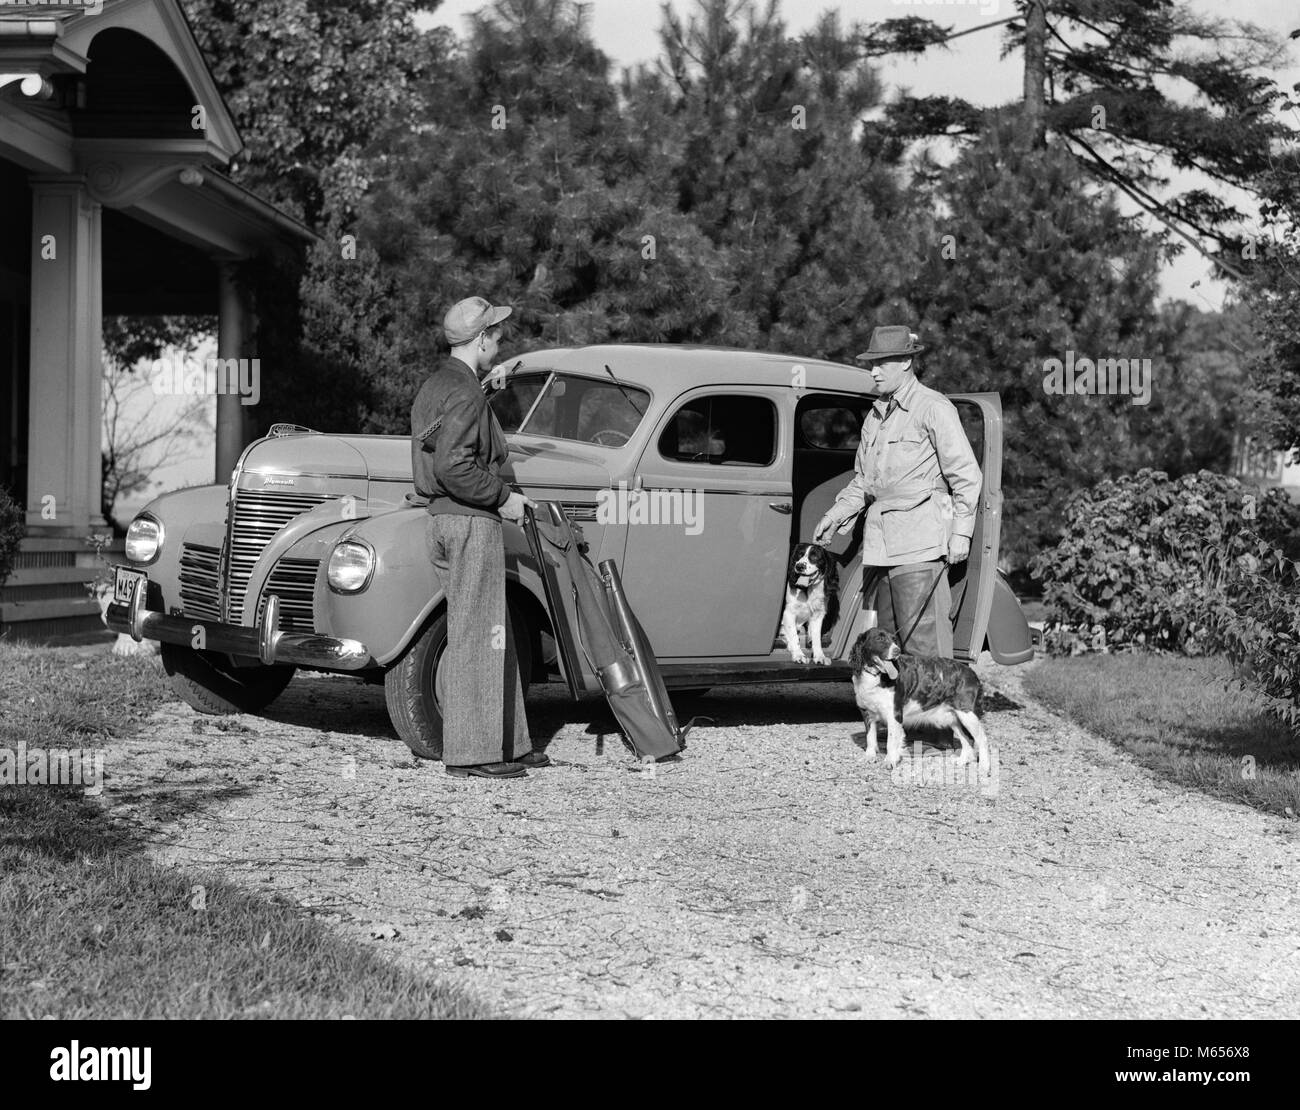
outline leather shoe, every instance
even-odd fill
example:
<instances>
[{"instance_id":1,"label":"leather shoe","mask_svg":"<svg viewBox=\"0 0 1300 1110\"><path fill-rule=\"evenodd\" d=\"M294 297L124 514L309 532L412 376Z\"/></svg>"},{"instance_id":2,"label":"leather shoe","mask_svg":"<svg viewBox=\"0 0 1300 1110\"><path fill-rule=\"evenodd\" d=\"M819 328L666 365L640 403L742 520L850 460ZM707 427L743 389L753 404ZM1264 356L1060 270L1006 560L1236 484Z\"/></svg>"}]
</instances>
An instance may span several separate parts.
<instances>
[{"instance_id":1,"label":"leather shoe","mask_svg":"<svg viewBox=\"0 0 1300 1110\"><path fill-rule=\"evenodd\" d=\"M445 770L448 775L455 777L481 777L495 779L514 778L526 776L527 768L520 762L495 762L477 765L457 766L446 766Z\"/></svg>"},{"instance_id":2,"label":"leather shoe","mask_svg":"<svg viewBox=\"0 0 1300 1110\"><path fill-rule=\"evenodd\" d=\"M533 750L522 756L515 757L515 762L529 768L540 768L547 767L552 765L552 761L548 755L543 752Z\"/></svg>"}]
</instances>

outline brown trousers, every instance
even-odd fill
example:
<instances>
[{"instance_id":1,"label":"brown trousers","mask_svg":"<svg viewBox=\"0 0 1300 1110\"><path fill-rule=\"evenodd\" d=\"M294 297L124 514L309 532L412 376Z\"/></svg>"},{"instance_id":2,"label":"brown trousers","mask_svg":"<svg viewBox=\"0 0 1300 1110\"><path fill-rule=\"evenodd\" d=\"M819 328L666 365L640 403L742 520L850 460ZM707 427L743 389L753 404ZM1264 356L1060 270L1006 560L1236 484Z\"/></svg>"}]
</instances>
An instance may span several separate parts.
<instances>
[{"instance_id":1,"label":"brown trousers","mask_svg":"<svg viewBox=\"0 0 1300 1110\"><path fill-rule=\"evenodd\" d=\"M443 761L446 766L465 766L510 760L531 751L516 651L505 596L504 548L501 522L486 517L439 513L428 518L426 538L430 558L447 590L448 642L439 667L443 684Z\"/></svg>"}]
</instances>

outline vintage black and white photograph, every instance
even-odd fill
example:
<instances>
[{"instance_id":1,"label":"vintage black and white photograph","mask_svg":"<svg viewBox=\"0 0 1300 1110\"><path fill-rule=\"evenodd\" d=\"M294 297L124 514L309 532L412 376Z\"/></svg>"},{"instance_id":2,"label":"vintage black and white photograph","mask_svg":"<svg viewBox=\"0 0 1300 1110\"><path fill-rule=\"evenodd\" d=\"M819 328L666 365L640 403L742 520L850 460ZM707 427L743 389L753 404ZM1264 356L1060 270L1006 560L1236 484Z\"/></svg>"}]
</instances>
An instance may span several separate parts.
<instances>
[{"instance_id":1,"label":"vintage black and white photograph","mask_svg":"<svg viewBox=\"0 0 1300 1110\"><path fill-rule=\"evenodd\" d=\"M1296 0L0 0L0 1016L70 1029L38 1074L150 1089L149 1042L89 1021L356 1019L1010 1020L1105 1022L1120 1046L1093 1070L1104 1085L1250 1086L1257 1022L1300 1017L1300 16ZM1124 1041L1129 1021L1188 1023Z\"/></svg>"}]
</instances>

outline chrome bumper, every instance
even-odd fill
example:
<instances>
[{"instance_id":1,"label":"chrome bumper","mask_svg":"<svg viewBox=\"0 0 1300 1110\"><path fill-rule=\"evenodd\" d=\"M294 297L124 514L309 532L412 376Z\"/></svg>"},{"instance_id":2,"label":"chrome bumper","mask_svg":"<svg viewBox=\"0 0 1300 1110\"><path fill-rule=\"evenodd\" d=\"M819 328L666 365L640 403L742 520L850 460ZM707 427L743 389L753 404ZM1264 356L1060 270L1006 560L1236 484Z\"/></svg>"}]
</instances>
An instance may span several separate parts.
<instances>
[{"instance_id":1,"label":"chrome bumper","mask_svg":"<svg viewBox=\"0 0 1300 1110\"><path fill-rule=\"evenodd\" d=\"M311 633L296 633L279 630L279 599L273 595L268 598L259 626L252 628L165 614L144 608L144 590L139 583L133 591L130 603L111 603L104 620L111 630L129 635L138 642L148 639L189 646L193 644L198 629L202 629L206 650L259 659L264 665L291 664L310 666L330 670L353 671L366 667L371 661L370 653L361 641L327 637Z\"/></svg>"}]
</instances>

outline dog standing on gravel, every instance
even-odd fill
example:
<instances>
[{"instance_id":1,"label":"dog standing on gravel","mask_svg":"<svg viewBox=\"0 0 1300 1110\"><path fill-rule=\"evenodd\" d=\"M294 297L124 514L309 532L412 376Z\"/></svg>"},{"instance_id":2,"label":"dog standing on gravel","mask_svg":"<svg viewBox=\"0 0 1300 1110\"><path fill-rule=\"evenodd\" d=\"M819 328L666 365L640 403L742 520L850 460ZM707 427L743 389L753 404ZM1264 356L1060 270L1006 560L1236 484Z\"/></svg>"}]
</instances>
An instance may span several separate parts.
<instances>
[{"instance_id":1,"label":"dog standing on gravel","mask_svg":"<svg viewBox=\"0 0 1300 1110\"><path fill-rule=\"evenodd\" d=\"M978 714L982 689L980 680L968 665L950 659L902 654L892 633L877 627L862 634L852 648L850 659L855 699L867 728L867 759L877 758L877 724L884 721L887 736L886 767L895 768L902 760L906 726L931 726L950 729L961 745L960 766L972 762L972 741L981 767L988 762L988 742Z\"/></svg>"},{"instance_id":2,"label":"dog standing on gravel","mask_svg":"<svg viewBox=\"0 0 1300 1110\"><path fill-rule=\"evenodd\" d=\"M782 619L782 639L794 662L807 664L808 658L801 646L801 629L807 626L812 662L825 666L829 663L821 644L823 632L832 629L838 614L838 573L834 557L825 547L810 543L799 543L794 548L788 568L785 602Z\"/></svg>"}]
</instances>

